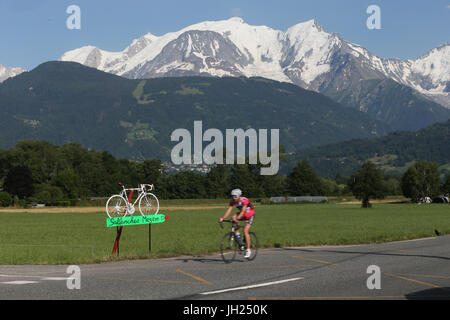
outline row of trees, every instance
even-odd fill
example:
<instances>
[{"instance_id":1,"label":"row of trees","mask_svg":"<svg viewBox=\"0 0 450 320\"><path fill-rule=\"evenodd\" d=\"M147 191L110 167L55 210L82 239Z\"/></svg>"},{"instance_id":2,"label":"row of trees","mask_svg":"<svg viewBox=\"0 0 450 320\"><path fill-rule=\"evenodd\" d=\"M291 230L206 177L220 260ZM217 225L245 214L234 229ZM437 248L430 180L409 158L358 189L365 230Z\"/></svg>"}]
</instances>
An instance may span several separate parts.
<instances>
[{"instance_id":1,"label":"row of trees","mask_svg":"<svg viewBox=\"0 0 450 320\"><path fill-rule=\"evenodd\" d=\"M228 198L230 189L241 188L247 197L264 197L284 195L298 196L303 195L331 195L354 194L368 203L369 199L382 197L387 194L404 194L409 197L414 198L425 195L432 196L442 191L450 192L449 180L441 187L437 165L431 164L432 168L427 171L418 163L405 174L404 178L386 176L371 163L364 164L361 169L350 178L338 176L334 179L324 179L318 176L306 160L299 161L289 175L260 176L258 165L219 165L213 168L206 174L188 171L170 174L165 171L161 160L151 159L140 162L114 158L110 153L101 151L87 150L75 142L61 146L56 146L44 141L21 141L12 149L0 151L0 190L0 205L9 205L12 200L53 204L69 199L88 199L92 197L106 197L120 191L118 181L130 186L136 186L142 183L151 183L155 185L158 197L162 199L175 198L179 199L196 198Z\"/></svg>"},{"instance_id":2,"label":"row of trees","mask_svg":"<svg viewBox=\"0 0 450 320\"><path fill-rule=\"evenodd\" d=\"M410 166L401 179L401 188L404 196L413 200L417 201L426 197L435 197L441 194L446 194L450 193L450 174L444 183L441 182L440 175L437 164L433 162L423 161L419 161ZM372 163L366 161L359 170L350 177L348 184L350 189L357 199L362 200L362 207L370 207L370 199L383 199L388 194L388 188L386 184L383 180L383 172Z\"/></svg>"}]
</instances>

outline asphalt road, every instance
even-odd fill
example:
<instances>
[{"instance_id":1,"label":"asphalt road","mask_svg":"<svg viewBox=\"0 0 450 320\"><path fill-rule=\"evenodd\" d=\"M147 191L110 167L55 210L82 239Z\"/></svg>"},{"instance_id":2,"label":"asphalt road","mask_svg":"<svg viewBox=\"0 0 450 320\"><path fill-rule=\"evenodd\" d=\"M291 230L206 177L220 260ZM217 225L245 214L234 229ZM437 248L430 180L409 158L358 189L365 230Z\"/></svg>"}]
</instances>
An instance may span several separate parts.
<instances>
[{"instance_id":1,"label":"asphalt road","mask_svg":"<svg viewBox=\"0 0 450 320\"><path fill-rule=\"evenodd\" d=\"M261 249L254 261L246 261L241 255L234 263L224 264L219 254L204 256L188 256L168 259L127 261L89 265L80 265L80 282L69 278L73 273L67 273L68 266L0 266L0 299L68 299L144 299L165 300L174 299L189 300L200 299L221 300L230 299L269 300L368 299L450 299L450 235L417 240L365 245ZM368 288L367 282L372 285L372 289Z\"/></svg>"}]
</instances>

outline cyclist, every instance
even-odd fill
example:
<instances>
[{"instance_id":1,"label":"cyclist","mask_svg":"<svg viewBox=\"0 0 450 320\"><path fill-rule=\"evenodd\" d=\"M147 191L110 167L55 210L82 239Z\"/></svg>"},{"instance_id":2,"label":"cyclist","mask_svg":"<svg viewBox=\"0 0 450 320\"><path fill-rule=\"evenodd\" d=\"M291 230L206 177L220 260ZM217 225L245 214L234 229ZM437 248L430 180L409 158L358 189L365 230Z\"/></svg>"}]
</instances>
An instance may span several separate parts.
<instances>
[{"instance_id":1,"label":"cyclist","mask_svg":"<svg viewBox=\"0 0 450 320\"><path fill-rule=\"evenodd\" d=\"M244 234L245 236L247 249L245 253L245 258L250 258L251 255L251 251L250 247L251 245L249 232L255 216L255 212L252 204L247 198L242 196L242 191L239 189L233 189L231 192L232 199L229 204L229 206L223 217L219 219L219 223L223 223L221 222L228 217L234 207L240 210L231 217L234 222L236 227L235 230L236 238L242 246L242 242L239 231L239 227L237 222L243 218L246 222L244 228Z\"/></svg>"}]
</instances>

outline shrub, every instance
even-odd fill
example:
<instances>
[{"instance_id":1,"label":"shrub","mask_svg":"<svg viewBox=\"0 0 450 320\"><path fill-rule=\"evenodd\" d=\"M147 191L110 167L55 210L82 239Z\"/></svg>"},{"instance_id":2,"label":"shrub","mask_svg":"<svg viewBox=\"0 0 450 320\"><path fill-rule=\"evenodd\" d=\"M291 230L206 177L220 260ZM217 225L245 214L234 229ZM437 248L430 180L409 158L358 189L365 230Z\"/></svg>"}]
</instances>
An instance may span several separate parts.
<instances>
[{"instance_id":1,"label":"shrub","mask_svg":"<svg viewBox=\"0 0 450 320\"><path fill-rule=\"evenodd\" d=\"M8 194L10 193L4 192L0 192L0 207L7 207L11 205L12 203L12 197Z\"/></svg>"}]
</instances>

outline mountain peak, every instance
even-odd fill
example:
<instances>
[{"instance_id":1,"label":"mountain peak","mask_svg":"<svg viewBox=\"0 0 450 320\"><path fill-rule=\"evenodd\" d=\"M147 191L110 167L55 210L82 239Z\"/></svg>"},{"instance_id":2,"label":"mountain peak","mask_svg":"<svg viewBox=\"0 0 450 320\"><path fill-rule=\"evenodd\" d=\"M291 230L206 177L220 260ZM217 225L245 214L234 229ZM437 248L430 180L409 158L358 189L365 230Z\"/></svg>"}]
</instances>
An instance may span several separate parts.
<instances>
[{"instance_id":1,"label":"mountain peak","mask_svg":"<svg viewBox=\"0 0 450 320\"><path fill-rule=\"evenodd\" d=\"M313 34L322 33L327 33L325 29L314 19L309 20L304 22L301 22L290 27L285 33L291 36L296 35Z\"/></svg>"},{"instance_id":2,"label":"mountain peak","mask_svg":"<svg viewBox=\"0 0 450 320\"><path fill-rule=\"evenodd\" d=\"M423 54L416 60L419 60L425 58L433 54L441 52L445 52L448 50L450 50L450 41L449 43L445 43L435 48L434 48Z\"/></svg>"},{"instance_id":3,"label":"mountain peak","mask_svg":"<svg viewBox=\"0 0 450 320\"><path fill-rule=\"evenodd\" d=\"M228 21L240 23L245 23L245 21L240 17L232 17L228 19Z\"/></svg>"},{"instance_id":4,"label":"mountain peak","mask_svg":"<svg viewBox=\"0 0 450 320\"><path fill-rule=\"evenodd\" d=\"M154 35L150 32L147 33L138 39L146 39L152 41L153 41L159 37L155 35Z\"/></svg>"},{"instance_id":5,"label":"mountain peak","mask_svg":"<svg viewBox=\"0 0 450 320\"><path fill-rule=\"evenodd\" d=\"M289 28L300 28L305 30L310 29L316 29L319 31L324 31L324 29L315 19L312 19L302 22L296 24Z\"/></svg>"}]
</instances>

